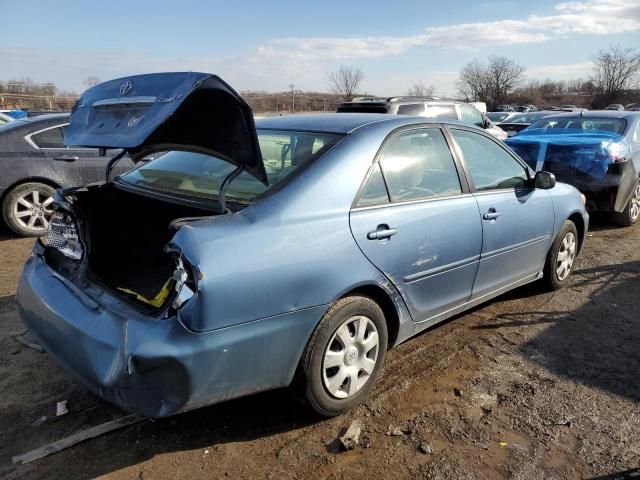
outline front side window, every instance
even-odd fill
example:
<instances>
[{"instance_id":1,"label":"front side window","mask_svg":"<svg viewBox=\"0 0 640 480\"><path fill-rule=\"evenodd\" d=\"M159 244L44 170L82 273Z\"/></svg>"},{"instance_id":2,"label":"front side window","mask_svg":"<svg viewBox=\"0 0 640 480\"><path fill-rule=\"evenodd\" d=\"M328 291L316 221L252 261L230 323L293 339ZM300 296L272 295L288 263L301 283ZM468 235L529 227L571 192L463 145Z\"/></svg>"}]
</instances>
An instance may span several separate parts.
<instances>
[{"instance_id":1,"label":"front side window","mask_svg":"<svg viewBox=\"0 0 640 480\"><path fill-rule=\"evenodd\" d=\"M63 131L62 127L56 127L41 132L33 135L31 137L32 142L39 148L65 148L64 143L63 135Z\"/></svg>"},{"instance_id":2,"label":"front side window","mask_svg":"<svg viewBox=\"0 0 640 480\"><path fill-rule=\"evenodd\" d=\"M472 107L465 105L460 105L462 115L461 118L462 122L472 125L474 125L482 128L484 125L484 119L480 111Z\"/></svg>"},{"instance_id":3,"label":"front side window","mask_svg":"<svg viewBox=\"0 0 640 480\"><path fill-rule=\"evenodd\" d=\"M226 193L226 199L239 203L248 203L256 197L274 189L285 182L297 172L322 156L342 139L342 135L303 132L258 130L258 139L269 183L267 187L250 174L243 172L229 184ZM216 199L224 179L236 168L233 164L214 156L186 151L169 151L120 177L123 182L168 193L207 199Z\"/></svg>"},{"instance_id":4,"label":"front side window","mask_svg":"<svg viewBox=\"0 0 640 480\"><path fill-rule=\"evenodd\" d=\"M461 187L454 161L442 131L436 128L415 130L400 134L385 145L380 158L380 163L392 202L409 201L441 196L461 194Z\"/></svg>"},{"instance_id":5,"label":"front side window","mask_svg":"<svg viewBox=\"0 0 640 480\"><path fill-rule=\"evenodd\" d=\"M519 187L524 185L528 178L525 168L519 163L503 148L492 140L478 133L455 129L451 129L452 134L462 153L467 168L473 180L476 190L481 191Z\"/></svg>"},{"instance_id":6,"label":"front side window","mask_svg":"<svg viewBox=\"0 0 640 480\"><path fill-rule=\"evenodd\" d=\"M405 105L399 105L397 113L400 115L410 115L419 116L423 114L425 110L424 104L407 104Z\"/></svg>"}]
</instances>

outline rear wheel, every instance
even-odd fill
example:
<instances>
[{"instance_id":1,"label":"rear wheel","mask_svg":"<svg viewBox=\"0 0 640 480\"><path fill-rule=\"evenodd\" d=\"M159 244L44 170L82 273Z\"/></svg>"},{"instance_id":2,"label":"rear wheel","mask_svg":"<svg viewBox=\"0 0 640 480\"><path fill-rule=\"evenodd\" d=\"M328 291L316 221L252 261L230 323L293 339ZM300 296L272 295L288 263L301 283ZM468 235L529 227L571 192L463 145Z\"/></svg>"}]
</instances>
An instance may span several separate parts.
<instances>
[{"instance_id":1,"label":"rear wheel","mask_svg":"<svg viewBox=\"0 0 640 480\"><path fill-rule=\"evenodd\" d=\"M635 187L631 197L623 212L617 212L613 214L614 221L621 226L628 227L634 225L640 217L640 181Z\"/></svg>"},{"instance_id":2,"label":"rear wheel","mask_svg":"<svg viewBox=\"0 0 640 480\"><path fill-rule=\"evenodd\" d=\"M548 253L544 270L544 280L547 286L551 290L556 290L563 287L567 282L571 272L576 257L578 252L578 236L575 224L571 220L566 220L561 230Z\"/></svg>"},{"instance_id":3,"label":"rear wheel","mask_svg":"<svg viewBox=\"0 0 640 480\"><path fill-rule=\"evenodd\" d=\"M37 182L30 182L16 186L6 194L2 206L3 219L9 228L19 235L24 236L40 236L45 234L48 226L49 220L53 212L53 205L55 189L48 185Z\"/></svg>"},{"instance_id":4,"label":"rear wheel","mask_svg":"<svg viewBox=\"0 0 640 480\"><path fill-rule=\"evenodd\" d=\"M302 366L304 393L307 401L315 411L324 416L330 417L345 412L366 398L381 372L387 345L387 325L382 311L378 305L368 297L358 296L350 296L337 301L325 315L314 332L306 348L302 358Z\"/></svg>"}]
</instances>

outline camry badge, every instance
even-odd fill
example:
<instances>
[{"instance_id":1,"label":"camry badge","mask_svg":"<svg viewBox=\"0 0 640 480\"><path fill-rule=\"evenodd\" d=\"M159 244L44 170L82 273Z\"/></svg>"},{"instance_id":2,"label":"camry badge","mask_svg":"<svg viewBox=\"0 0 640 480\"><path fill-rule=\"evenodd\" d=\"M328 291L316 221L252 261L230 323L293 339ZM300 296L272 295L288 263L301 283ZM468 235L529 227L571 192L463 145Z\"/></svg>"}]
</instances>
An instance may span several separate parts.
<instances>
[{"instance_id":1,"label":"camry badge","mask_svg":"<svg viewBox=\"0 0 640 480\"><path fill-rule=\"evenodd\" d=\"M129 93L133 88L133 84L130 80L126 80L128 81L123 82L120 87L120 93L121 95L125 95Z\"/></svg>"}]
</instances>

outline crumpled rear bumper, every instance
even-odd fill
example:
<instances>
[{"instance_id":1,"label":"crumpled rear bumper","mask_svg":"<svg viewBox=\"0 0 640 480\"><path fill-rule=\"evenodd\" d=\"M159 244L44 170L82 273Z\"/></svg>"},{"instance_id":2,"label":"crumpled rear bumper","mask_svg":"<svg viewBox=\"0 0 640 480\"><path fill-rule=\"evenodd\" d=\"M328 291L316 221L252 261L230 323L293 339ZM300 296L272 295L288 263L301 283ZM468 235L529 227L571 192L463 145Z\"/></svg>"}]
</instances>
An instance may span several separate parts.
<instances>
[{"instance_id":1,"label":"crumpled rear bumper","mask_svg":"<svg viewBox=\"0 0 640 480\"><path fill-rule=\"evenodd\" d=\"M142 315L106 292L93 300L47 266L41 254L42 247L37 245L26 264L18 285L17 299L23 321L48 353L81 383L101 397L127 410L154 417L159 417L263 390L285 386L291 382L301 354L311 333L324 312L324 306L310 308L205 333L196 333L189 330L175 317L159 319Z\"/></svg>"}]
</instances>

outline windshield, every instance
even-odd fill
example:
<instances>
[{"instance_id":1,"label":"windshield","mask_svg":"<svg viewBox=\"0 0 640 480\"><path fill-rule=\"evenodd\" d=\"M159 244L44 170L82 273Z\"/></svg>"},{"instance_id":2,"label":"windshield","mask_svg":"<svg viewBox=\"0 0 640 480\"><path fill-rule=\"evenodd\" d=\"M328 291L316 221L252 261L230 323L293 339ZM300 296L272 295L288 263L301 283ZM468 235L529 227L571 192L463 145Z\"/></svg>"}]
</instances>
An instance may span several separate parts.
<instances>
[{"instance_id":1,"label":"windshield","mask_svg":"<svg viewBox=\"0 0 640 480\"><path fill-rule=\"evenodd\" d=\"M593 132L606 132L622 135L626 127L626 121L620 118L604 117L591 117L577 116L575 117L551 117L539 120L531 125L528 129L524 130L520 135L527 134L556 133L555 131L549 131L547 130L564 129L566 133Z\"/></svg>"},{"instance_id":2,"label":"windshield","mask_svg":"<svg viewBox=\"0 0 640 480\"><path fill-rule=\"evenodd\" d=\"M328 151L341 139L341 135L321 133L258 130L258 139L270 186L266 186L250 174L243 172L228 185L225 197L228 201L246 203L282 184L298 170L311 163ZM121 180L133 185L145 187L164 192L206 199L215 199L224 180L236 167L228 162L209 155L185 151L169 151L120 177Z\"/></svg>"}]
</instances>

